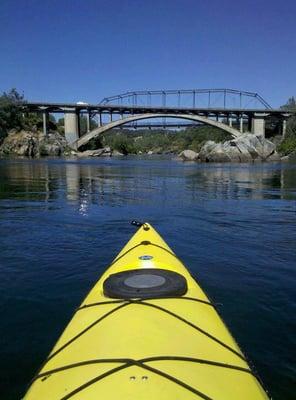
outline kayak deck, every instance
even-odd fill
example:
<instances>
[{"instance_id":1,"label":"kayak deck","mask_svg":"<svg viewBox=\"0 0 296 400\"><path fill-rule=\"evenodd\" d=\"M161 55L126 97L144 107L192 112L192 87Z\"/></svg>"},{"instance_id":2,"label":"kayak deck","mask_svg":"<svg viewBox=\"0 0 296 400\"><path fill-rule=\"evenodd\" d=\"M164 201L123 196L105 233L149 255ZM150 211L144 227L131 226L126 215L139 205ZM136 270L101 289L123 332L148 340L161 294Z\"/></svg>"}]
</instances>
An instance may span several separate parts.
<instances>
[{"instance_id":1,"label":"kayak deck","mask_svg":"<svg viewBox=\"0 0 296 400\"><path fill-rule=\"evenodd\" d=\"M87 296L75 314L34 380L24 400L62 400L71 399L89 400L101 397L117 400L137 399L146 400L158 399L169 400L177 399L250 400L269 399L249 366L244 356L216 311L214 306L178 258L153 228L148 224L144 224L121 251ZM177 296L146 298L115 298L107 297L104 292L104 283L111 275L139 269L153 271L159 269L171 271L181 275L186 279L187 291L182 295Z\"/></svg>"}]
</instances>

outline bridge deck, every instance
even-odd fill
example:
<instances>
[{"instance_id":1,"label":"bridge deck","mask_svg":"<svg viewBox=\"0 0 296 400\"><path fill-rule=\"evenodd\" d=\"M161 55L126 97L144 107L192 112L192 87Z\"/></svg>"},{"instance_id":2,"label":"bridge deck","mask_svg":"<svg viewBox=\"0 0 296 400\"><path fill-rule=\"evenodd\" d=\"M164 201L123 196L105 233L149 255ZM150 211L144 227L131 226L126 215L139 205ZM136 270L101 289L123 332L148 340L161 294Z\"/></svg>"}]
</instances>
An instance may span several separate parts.
<instances>
[{"instance_id":1,"label":"bridge deck","mask_svg":"<svg viewBox=\"0 0 296 400\"><path fill-rule=\"evenodd\" d=\"M140 106L119 105L101 104L91 104L61 103L33 102L28 102L22 105L23 110L29 112L43 112L45 111L54 113L75 112L105 113L124 114L164 113L203 115L225 115L234 114L239 115L243 114L247 115L262 114L270 114L274 115L281 114L290 114L289 111L281 109L256 109L252 108L248 109L240 108L200 108L184 107Z\"/></svg>"}]
</instances>

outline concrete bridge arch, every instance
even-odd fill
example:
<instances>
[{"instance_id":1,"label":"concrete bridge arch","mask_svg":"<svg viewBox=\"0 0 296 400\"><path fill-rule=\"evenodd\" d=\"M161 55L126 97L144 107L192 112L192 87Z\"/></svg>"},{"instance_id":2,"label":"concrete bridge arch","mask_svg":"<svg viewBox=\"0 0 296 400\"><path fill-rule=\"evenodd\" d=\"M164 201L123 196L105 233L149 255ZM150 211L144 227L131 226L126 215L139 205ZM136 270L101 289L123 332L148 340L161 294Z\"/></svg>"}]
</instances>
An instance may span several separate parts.
<instances>
[{"instance_id":1,"label":"concrete bridge arch","mask_svg":"<svg viewBox=\"0 0 296 400\"><path fill-rule=\"evenodd\" d=\"M73 144L71 145L77 149L86 144L92 139L107 131L125 124L140 120L156 118L170 118L183 119L203 123L207 125L216 127L221 129L227 132L234 138L238 137L241 133L237 130L225 124L202 116L186 114L172 114L161 113L163 114L155 113L146 114L134 115L114 121L99 127L87 133L76 140Z\"/></svg>"}]
</instances>

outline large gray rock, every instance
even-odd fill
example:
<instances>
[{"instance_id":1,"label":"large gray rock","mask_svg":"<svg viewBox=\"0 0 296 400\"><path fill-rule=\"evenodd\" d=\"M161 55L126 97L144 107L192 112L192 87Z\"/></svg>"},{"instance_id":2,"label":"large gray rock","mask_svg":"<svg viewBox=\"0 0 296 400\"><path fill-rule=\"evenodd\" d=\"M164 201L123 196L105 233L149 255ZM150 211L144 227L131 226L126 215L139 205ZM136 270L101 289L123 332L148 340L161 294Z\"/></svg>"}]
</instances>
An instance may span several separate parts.
<instances>
[{"instance_id":1,"label":"large gray rock","mask_svg":"<svg viewBox=\"0 0 296 400\"><path fill-rule=\"evenodd\" d=\"M281 161L281 157L280 154L275 151L276 152L274 152L268 157L268 161L278 162Z\"/></svg>"},{"instance_id":2,"label":"large gray rock","mask_svg":"<svg viewBox=\"0 0 296 400\"><path fill-rule=\"evenodd\" d=\"M112 152L112 156L124 156L124 154L116 150L113 150Z\"/></svg>"},{"instance_id":3,"label":"large gray rock","mask_svg":"<svg viewBox=\"0 0 296 400\"><path fill-rule=\"evenodd\" d=\"M216 147L217 143L213 141L207 141L202 147L199 153L199 157L201 161L208 161L207 158L207 157L212 151L215 147Z\"/></svg>"},{"instance_id":4,"label":"large gray rock","mask_svg":"<svg viewBox=\"0 0 296 400\"><path fill-rule=\"evenodd\" d=\"M184 161L194 161L198 159L199 154L192 150L188 150L190 149L186 150L185 150L180 153L179 153L178 157L182 159Z\"/></svg>"},{"instance_id":5,"label":"large gray rock","mask_svg":"<svg viewBox=\"0 0 296 400\"><path fill-rule=\"evenodd\" d=\"M1 145L0 152L5 155L12 155L34 157L39 155L38 139L33 133L21 130L20 132L12 131L10 132Z\"/></svg>"},{"instance_id":6,"label":"large gray rock","mask_svg":"<svg viewBox=\"0 0 296 400\"><path fill-rule=\"evenodd\" d=\"M4 155L11 155L32 157L47 156L59 156L66 153L70 150L64 137L57 132L51 132L46 136L39 132L32 132L23 130L21 131L11 131L8 135L4 140L0 148L0 153Z\"/></svg>"},{"instance_id":7,"label":"large gray rock","mask_svg":"<svg viewBox=\"0 0 296 400\"><path fill-rule=\"evenodd\" d=\"M206 158L206 161L213 162L230 162L231 160L231 155L233 152L232 148L228 151L227 147L227 143L217 143L215 147L211 149Z\"/></svg>"},{"instance_id":8,"label":"large gray rock","mask_svg":"<svg viewBox=\"0 0 296 400\"><path fill-rule=\"evenodd\" d=\"M261 136L257 136L253 134L246 134L234 140L237 146L242 149L246 148L248 152L252 155L254 159L257 158L266 159L276 150L276 145L270 141Z\"/></svg>"},{"instance_id":9,"label":"large gray rock","mask_svg":"<svg viewBox=\"0 0 296 400\"><path fill-rule=\"evenodd\" d=\"M80 157L94 157L111 156L112 154L112 152L110 147L105 147L103 148L102 148L94 150L88 150L81 152L77 153L77 156Z\"/></svg>"},{"instance_id":10,"label":"large gray rock","mask_svg":"<svg viewBox=\"0 0 296 400\"><path fill-rule=\"evenodd\" d=\"M101 156L102 152L103 154L103 149L98 149L96 150L87 150L82 152L78 152L77 155L79 157L97 157Z\"/></svg>"},{"instance_id":11,"label":"large gray rock","mask_svg":"<svg viewBox=\"0 0 296 400\"><path fill-rule=\"evenodd\" d=\"M45 136L44 134L39 135L39 155L42 156L59 156L70 150L67 143L66 138L61 135L57 132L50 132L49 134Z\"/></svg>"},{"instance_id":12,"label":"large gray rock","mask_svg":"<svg viewBox=\"0 0 296 400\"><path fill-rule=\"evenodd\" d=\"M251 162L256 160L261 161L269 160L272 161L277 161L279 157L276 152L276 145L261 136L247 133L235 139L230 140L223 143L216 143L212 141L206 142L199 153L199 157L201 161L216 162Z\"/></svg>"},{"instance_id":13,"label":"large gray rock","mask_svg":"<svg viewBox=\"0 0 296 400\"><path fill-rule=\"evenodd\" d=\"M285 156L281 156L280 159L281 161L286 162L291 161L296 162L296 151L293 152Z\"/></svg>"}]
</instances>

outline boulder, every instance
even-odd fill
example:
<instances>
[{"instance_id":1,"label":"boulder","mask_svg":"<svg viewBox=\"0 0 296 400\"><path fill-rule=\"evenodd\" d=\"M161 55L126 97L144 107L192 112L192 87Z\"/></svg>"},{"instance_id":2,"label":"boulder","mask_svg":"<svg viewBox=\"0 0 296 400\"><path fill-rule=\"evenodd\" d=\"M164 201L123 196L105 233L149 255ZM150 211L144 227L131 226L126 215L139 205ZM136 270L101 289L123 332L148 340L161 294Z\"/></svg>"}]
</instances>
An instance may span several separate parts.
<instances>
[{"instance_id":1,"label":"boulder","mask_svg":"<svg viewBox=\"0 0 296 400\"><path fill-rule=\"evenodd\" d=\"M296 160L296 151L294 151L288 155L288 160L295 162Z\"/></svg>"},{"instance_id":2,"label":"boulder","mask_svg":"<svg viewBox=\"0 0 296 400\"><path fill-rule=\"evenodd\" d=\"M78 152L77 155L79 157L98 157L102 154L103 150L104 149L100 149L96 150L87 150L82 152Z\"/></svg>"},{"instance_id":3,"label":"boulder","mask_svg":"<svg viewBox=\"0 0 296 400\"><path fill-rule=\"evenodd\" d=\"M111 148L109 147L104 147L106 148L102 148L94 150L88 150L78 153L77 154L78 157L96 157L107 156L111 156L112 154Z\"/></svg>"},{"instance_id":4,"label":"boulder","mask_svg":"<svg viewBox=\"0 0 296 400\"><path fill-rule=\"evenodd\" d=\"M251 162L256 160L261 161L269 160L272 161L278 161L279 157L275 150L276 148L275 144L261 136L257 136L253 134L248 133L242 135L237 138L221 143L216 143L212 141L207 141L203 146L199 154L200 161L217 162Z\"/></svg>"},{"instance_id":5,"label":"boulder","mask_svg":"<svg viewBox=\"0 0 296 400\"><path fill-rule=\"evenodd\" d=\"M253 160L258 158L258 154L255 148L252 143L251 144L248 140L240 139L242 138L238 138L236 139L230 141L230 142L233 147L237 148L239 152L240 162L250 162Z\"/></svg>"},{"instance_id":6,"label":"boulder","mask_svg":"<svg viewBox=\"0 0 296 400\"><path fill-rule=\"evenodd\" d=\"M180 153L179 153L178 157L184 161L194 161L198 159L199 154L192 150L188 150L190 149L186 150L185 150Z\"/></svg>"},{"instance_id":7,"label":"boulder","mask_svg":"<svg viewBox=\"0 0 296 400\"><path fill-rule=\"evenodd\" d=\"M103 152L99 155L102 157L111 157L112 155L112 151L110 147L108 146L103 148Z\"/></svg>"},{"instance_id":8,"label":"boulder","mask_svg":"<svg viewBox=\"0 0 296 400\"><path fill-rule=\"evenodd\" d=\"M12 130L4 140L0 148L0 153L6 155L11 155L32 157L47 156L59 156L65 153L71 149L68 146L65 138L56 131L52 132L45 136L43 133L36 131L26 131L24 130L18 131Z\"/></svg>"},{"instance_id":9,"label":"boulder","mask_svg":"<svg viewBox=\"0 0 296 400\"><path fill-rule=\"evenodd\" d=\"M63 154L67 150L69 150L67 142L65 138L57 132L50 132L47 136L43 135L44 134L39 135L39 155L42 156L59 156Z\"/></svg>"},{"instance_id":10,"label":"boulder","mask_svg":"<svg viewBox=\"0 0 296 400\"><path fill-rule=\"evenodd\" d=\"M23 130L19 132L13 131L10 132L3 142L0 149L1 153L5 155L12 155L33 157L38 156L39 151L38 144L38 138L32 133Z\"/></svg>"},{"instance_id":11,"label":"boulder","mask_svg":"<svg viewBox=\"0 0 296 400\"><path fill-rule=\"evenodd\" d=\"M282 158L281 156L281 161L284 162L288 162L290 160L289 156L283 156Z\"/></svg>"},{"instance_id":12,"label":"boulder","mask_svg":"<svg viewBox=\"0 0 296 400\"><path fill-rule=\"evenodd\" d=\"M260 135L257 136L253 134L245 134L235 140L237 144L237 145L242 144L243 144L249 148L249 152L252 154L253 153L254 158L257 158L266 159L275 151L276 147L276 145L262 136Z\"/></svg>"},{"instance_id":13,"label":"boulder","mask_svg":"<svg viewBox=\"0 0 296 400\"><path fill-rule=\"evenodd\" d=\"M208 161L207 157L215 147L217 144L216 142L212 141L207 141L202 147L199 153L199 156L200 160L205 162Z\"/></svg>"},{"instance_id":14,"label":"boulder","mask_svg":"<svg viewBox=\"0 0 296 400\"><path fill-rule=\"evenodd\" d=\"M112 155L113 156L124 156L124 154L116 150L113 150Z\"/></svg>"},{"instance_id":15,"label":"boulder","mask_svg":"<svg viewBox=\"0 0 296 400\"><path fill-rule=\"evenodd\" d=\"M275 151L276 152L274 152L268 157L268 161L278 162L281 161L281 157L280 154Z\"/></svg>"},{"instance_id":16,"label":"boulder","mask_svg":"<svg viewBox=\"0 0 296 400\"><path fill-rule=\"evenodd\" d=\"M228 150L228 143L217 143L215 147L208 153L206 161L213 162L231 162L230 153Z\"/></svg>"}]
</instances>

